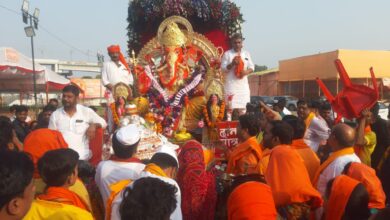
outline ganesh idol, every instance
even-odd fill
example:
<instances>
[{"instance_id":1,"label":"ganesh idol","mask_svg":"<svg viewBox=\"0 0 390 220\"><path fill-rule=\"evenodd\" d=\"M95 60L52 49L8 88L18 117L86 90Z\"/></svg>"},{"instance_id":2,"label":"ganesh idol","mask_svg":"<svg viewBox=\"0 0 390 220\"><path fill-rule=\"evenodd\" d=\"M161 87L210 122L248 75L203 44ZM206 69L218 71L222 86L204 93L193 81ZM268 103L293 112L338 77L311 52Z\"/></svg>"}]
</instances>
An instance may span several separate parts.
<instances>
[{"instance_id":1,"label":"ganesh idol","mask_svg":"<svg viewBox=\"0 0 390 220\"><path fill-rule=\"evenodd\" d=\"M215 65L220 59L222 52L217 48L204 36L193 31L190 23L184 18L177 16L172 16L161 23L156 37L146 44L137 56L138 64L135 71L136 75L136 82L139 94L143 97L146 97L149 103L149 111L157 118L156 123L161 125L164 135L171 137L175 135L174 132L179 131L182 133L187 129L192 129L202 117L202 111L207 102L204 90L205 85L224 85L215 81L221 82L219 65ZM223 87L219 89L223 91Z\"/></svg>"}]
</instances>

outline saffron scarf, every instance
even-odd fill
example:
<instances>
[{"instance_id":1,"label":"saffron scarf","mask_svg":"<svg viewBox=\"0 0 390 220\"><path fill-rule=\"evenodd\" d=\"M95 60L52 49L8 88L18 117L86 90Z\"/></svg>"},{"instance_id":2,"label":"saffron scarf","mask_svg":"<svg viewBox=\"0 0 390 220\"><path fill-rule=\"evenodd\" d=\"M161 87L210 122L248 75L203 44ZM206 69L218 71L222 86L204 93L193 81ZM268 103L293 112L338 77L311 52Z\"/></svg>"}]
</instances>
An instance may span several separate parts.
<instances>
[{"instance_id":1,"label":"saffron scarf","mask_svg":"<svg viewBox=\"0 0 390 220\"><path fill-rule=\"evenodd\" d=\"M303 139L295 139L297 140L293 140L291 147L291 148L296 150L296 152L300 155L303 160L311 181L313 181L314 177L315 176L317 171L320 166L320 160L314 151L305 143Z\"/></svg>"},{"instance_id":2,"label":"saffron scarf","mask_svg":"<svg viewBox=\"0 0 390 220\"><path fill-rule=\"evenodd\" d=\"M294 149L303 149L310 148L304 141L303 139L296 139L292 141L291 147Z\"/></svg>"},{"instance_id":3,"label":"saffron scarf","mask_svg":"<svg viewBox=\"0 0 390 220\"><path fill-rule=\"evenodd\" d=\"M73 205L90 212L90 211L87 204L75 193L63 187L48 187L45 192L46 193L37 196L38 199L49 201L57 202L70 205Z\"/></svg>"},{"instance_id":4,"label":"saffron scarf","mask_svg":"<svg viewBox=\"0 0 390 220\"><path fill-rule=\"evenodd\" d=\"M122 180L112 184L109 187L111 191L109 198L107 199L106 206L106 220L111 220L112 207L112 203L113 203L117 195L127 186L133 181L129 179L125 180Z\"/></svg>"},{"instance_id":5,"label":"saffron scarf","mask_svg":"<svg viewBox=\"0 0 390 220\"><path fill-rule=\"evenodd\" d=\"M251 181L242 184L235 188L228 198L227 206L228 216L228 220L245 219L262 219L273 220L277 218L277 214L273 197L269 186L259 182Z\"/></svg>"},{"instance_id":6,"label":"saffron scarf","mask_svg":"<svg viewBox=\"0 0 390 220\"><path fill-rule=\"evenodd\" d=\"M304 122L305 122L306 128L307 130L309 126L310 126L311 122L314 118L315 117L315 113L311 112L310 113L307 118L306 118Z\"/></svg>"},{"instance_id":7,"label":"saffron scarf","mask_svg":"<svg viewBox=\"0 0 390 220\"><path fill-rule=\"evenodd\" d=\"M204 162L202 146L199 142L192 140L184 144L178 157L180 166L178 171L177 180L181 190L182 201L181 205L183 215L183 219L190 220L195 220L199 219L206 220L213 220L215 214L217 197L215 177L213 173L206 171L206 167Z\"/></svg>"},{"instance_id":8,"label":"saffron scarf","mask_svg":"<svg viewBox=\"0 0 390 220\"><path fill-rule=\"evenodd\" d=\"M368 166L364 164L355 162L352 162L346 174L347 175L352 178L361 182L366 188L368 192L369 196L369 208L373 208L380 209L385 208L385 203L386 197L382 187L382 185L380 181L375 172L375 170Z\"/></svg>"},{"instance_id":9,"label":"saffron scarf","mask_svg":"<svg viewBox=\"0 0 390 220\"><path fill-rule=\"evenodd\" d=\"M320 174L321 174L323 170L324 170L335 160L339 157L342 156L352 154L354 153L354 148L352 147L347 147L349 148L344 148L335 152L333 152L325 162L321 164L317 171L315 177L314 175L313 184L315 186L317 186Z\"/></svg>"},{"instance_id":10,"label":"saffron scarf","mask_svg":"<svg viewBox=\"0 0 390 220\"><path fill-rule=\"evenodd\" d=\"M349 177L345 175L341 175L337 177L334 180L329 198L327 207L325 211L325 220L341 220L345 210L346 206L347 205L352 192L359 183L358 181Z\"/></svg>"},{"instance_id":11,"label":"saffron scarf","mask_svg":"<svg viewBox=\"0 0 390 220\"><path fill-rule=\"evenodd\" d=\"M248 138L244 143L238 144L230 155L228 160L227 173L240 174L244 174L246 169L249 167L254 167L257 171L258 173L262 172L260 170L260 160L262 156L262 151L260 145L259 145L255 136ZM242 166L240 162L242 162Z\"/></svg>"},{"instance_id":12,"label":"saffron scarf","mask_svg":"<svg viewBox=\"0 0 390 220\"><path fill-rule=\"evenodd\" d=\"M114 155L113 154L110 158L110 160L118 162L136 163L142 163L142 161L135 157L125 158L127 159L120 158Z\"/></svg>"},{"instance_id":13,"label":"saffron scarf","mask_svg":"<svg viewBox=\"0 0 390 220\"><path fill-rule=\"evenodd\" d=\"M160 167L153 163L149 163L151 164L146 165L144 169L144 171L146 171L158 176L162 177L166 177L169 178L166 174Z\"/></svg>"},{"instance_id":14,"label":"saffron scarf","mask_svg":"<svg viewBox=\"0 0 390 220\"><path fill-rule=\"evenodd\" d=\"M279 145L272 149L268 166L265 176L267 182L271 187L276 206L282 206L297 203L308 203L312 209L319 208L322 204L322 199L320 194L312 185L307 171L302 159L296 151L287 145Z\"/></svg>"}]
</instances>

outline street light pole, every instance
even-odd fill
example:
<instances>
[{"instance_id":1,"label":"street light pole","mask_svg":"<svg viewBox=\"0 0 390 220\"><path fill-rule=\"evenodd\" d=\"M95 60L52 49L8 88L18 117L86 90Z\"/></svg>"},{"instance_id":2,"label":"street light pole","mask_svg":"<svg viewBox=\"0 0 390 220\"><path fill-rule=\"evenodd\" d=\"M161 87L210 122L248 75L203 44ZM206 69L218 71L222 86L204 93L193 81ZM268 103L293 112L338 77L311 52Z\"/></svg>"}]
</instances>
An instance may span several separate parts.
<instances>
[{"instance_id":1,"label":"street light pole","mask_svg":"<svg viewBox=\"0 0 390 220\"><path fill-rule=\"evenodd\" d=\"M37 109L37 89L36 80L35 61L34 46L33 37L35 36L35 32L34 29L38 29L38 19L40 11L38 8L35 8L33 15L29 13L29 0L23 0L22 7L22 12L23 22L29 26L25 27L26 36L31 38L31 43L32 57L33 77L33 85L34 95L35 109ZM29 20L29 25L28 23Z\"/></svg>"},{"instance_id":2,"label":"street light pole","mask_svg":"<svg viewBox=\"0 0 390 220\"><path fill-rule=\"evenodd\" d=\"M33 74L33 83L34 95L35 107L37 110L37 95L36 80L35 63L34 48L33 37L34 37L32 34L31 38L31 42L32 58ZM30 14L29 18L30 16L30 27L33 27L32 21L32 17Z\"/></svg>"}]
</instances>

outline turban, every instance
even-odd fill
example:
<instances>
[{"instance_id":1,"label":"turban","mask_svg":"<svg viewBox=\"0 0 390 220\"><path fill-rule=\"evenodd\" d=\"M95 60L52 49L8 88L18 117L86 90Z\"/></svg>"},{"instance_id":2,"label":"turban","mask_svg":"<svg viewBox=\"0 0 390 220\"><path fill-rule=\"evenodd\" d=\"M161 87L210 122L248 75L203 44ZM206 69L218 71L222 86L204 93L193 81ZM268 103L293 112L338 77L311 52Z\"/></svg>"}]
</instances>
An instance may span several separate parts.
<instances>
[{"instance_id":1,"label":"turban","mask_svg":"<svg viewBox=\"0 0 390 220\"><path fill-rule=\"evenodd\" d=\"M107 48L108 53L119 53L119 59L120 61L125 67L129 72L131 72L130 68L123 55L120 50L120 46L118 45L112 45L108 47Z\"/></svg>"},{"instance_id":2,"label":"turban","mask_svg":"<svg viewBox=\"0 0 390 220\"><path fill-rule=\"evenodd\" d=\"M115 52L120 53L120 49L119 45L112 45L108 47L107 48L108 53L117 53Z\"/></svg>"}]
</instances>

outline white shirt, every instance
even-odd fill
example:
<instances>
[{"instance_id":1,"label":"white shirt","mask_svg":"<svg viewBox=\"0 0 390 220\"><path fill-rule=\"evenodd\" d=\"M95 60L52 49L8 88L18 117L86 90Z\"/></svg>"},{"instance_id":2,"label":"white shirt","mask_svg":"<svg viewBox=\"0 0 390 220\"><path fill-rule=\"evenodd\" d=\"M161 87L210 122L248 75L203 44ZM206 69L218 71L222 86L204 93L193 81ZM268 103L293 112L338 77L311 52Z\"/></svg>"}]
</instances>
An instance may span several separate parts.
<instances>
[{"instance_id":1,"label":"white shirt","mask_svg":"<svg viewBox=\"0 0 390 220\"><path fill-rule=\"evenodd\" d=\"M250 53L242 49L240 54L236 52L232 49L225 52L222 58L221 63L222 68L226 73L225 83L224 87L226 96L230 95L234 95L232 101L232 108L239 108L244 109L246 108L246 104L250 102L250 92L247 75L240 79L235 76L235 68L228 70L227 67L233 60L236 56L240 55L244 63L244 70L250 69L254 70L254 65L251 58Z\"/></svg>"},{"instance_id":2,"label":"white shirt","mask_svg":"<svg viewBox=\"0 0 390 220\"><path fill-rule=\"evenodd\" d=\"M68 144L71 149L75 150L79 154L80 160L87 160L92 157L92 153L89 148L89 141L86 132L90 124L93 123L100 124L104 129L106 126L105 120L98 115L91 109L87 107L77 104L76 107L76 111L72 117L71 117L65 112L64 107L62 107L53 112L50 118L49 125L49 129L56 130L62 133L65 140Z\"/></svg>"},{"instance_id":3,"label":"white shirt","mask_svg":"<svg viewBox=\"0 0 390 220\"><path fill-rule=\"evenodd\" d=\"M292 115L291 111L289 111L285 106L282 111L284 115Z\"/></svg>"},{"instance_id":4,"label":"white shirt","mask_svg":"<svg viewBox=\"0 0 390 220\"><path fill-rule=\"evenodd\" d=\"M344 169L347 164L351 162L361 162L358 156L354 153L353 154L345 155L341 156L337 158L324 169L320 175L319 178L317 185L317 189L321 194L324 198L328 181L340 175Z\"/></svg>"},{"instance_id":5,"label":"white shirt","mask_svg":"<svg viewBox=\"0 0 390 220\"><path fill-rule=\"evenodd\" d=\"M175 211L171 214L170 219L171 220L182 220L181 203L181 193L180 188L175 180L174 180L170 178L158 176L146 171L142 171L140 175L140 178L146 177L150 177L157 178L169 184L174 185L177 189L176 198L177 202ZM121 219L119 211L120 203L121 205L124 190L121 190L123 191L119 193L114 200L112 204L112 207L111 220L119 220ZM133 183L132 183L128 185L128 187L132 187Z\"/></svg>"},{"instance_id":6,"label":"white shirt","mask_svg":"<svg viewBox=\"0 0 390 220\"><path fill-rule=\"evenodd\" d=\"M111 84L113 87L116 84L121 82L127 85L132 85L133 83L133 77L132 75L120 61L119 63L119 67L115 62L111 61L110 61L103 63L102 74L102 82L104 86Z\"/></svg>"},{"instance_id":7,"label":"white shirt","mask_svg":"<svg viewBox=\"0 0 390 220\"><path fill-rule=\"evenodd\" d=\"M320 144L325 144L327 139L329 138L330 133L330 129L327 124L325 120L320 116L315 116L312 120L308 128L305 133L304 138L304 142L315 152L317 152Z\"/></svg>"},{"instance_id":8,"label":"white shirt","mask_svg":"<svg viewBox=\"0 0 390 220\"><path fill-rule=\"evenodd\" d=\"M145 165L141 163L131 162L122 162L116 161L109 160L105 161L101 161L98 165L96 171L95 180L101 194L104 204L106 209L106 203L111 193L109 186L112 184L122 180L129 179L133 180L138 179L141 173L145 167Z\"/></svg>"}]
</instances>

